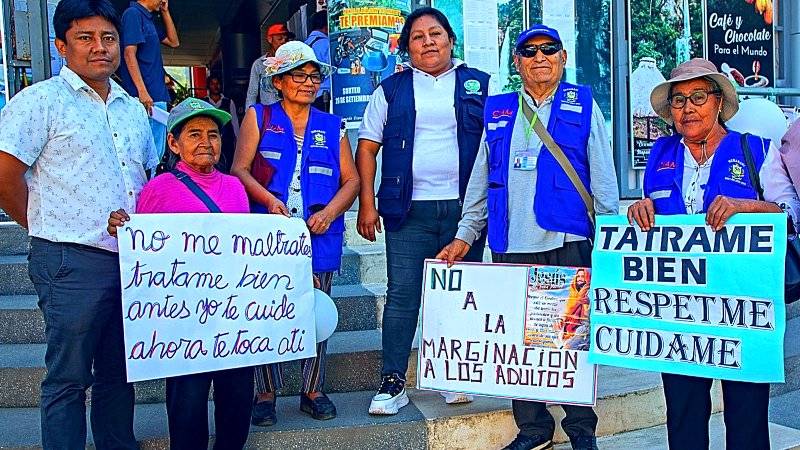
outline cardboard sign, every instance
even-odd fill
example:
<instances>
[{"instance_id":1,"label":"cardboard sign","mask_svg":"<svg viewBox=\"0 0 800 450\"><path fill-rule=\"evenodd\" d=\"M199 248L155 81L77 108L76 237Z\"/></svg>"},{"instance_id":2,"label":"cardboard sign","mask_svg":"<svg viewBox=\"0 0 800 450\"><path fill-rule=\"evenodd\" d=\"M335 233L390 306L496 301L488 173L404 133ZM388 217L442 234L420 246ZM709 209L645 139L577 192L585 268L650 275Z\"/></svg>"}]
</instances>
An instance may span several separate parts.
<instances>
[{"instance_id":1,"label":"cardboard sign","mask_svg":"<svg viewBox=\"0 0 800 450\"><path fill-rule=\"evenodd\" d=\"M785 214L735 214L721 231L715 233L705 223L705 215L656 216L656 226L645 234L636 226L630 226L625 216L599 216L593 258L591 325L592 329L590 362L600 364L702 377L754 382L784 382L783 348L785 324L785 307L783 295L784 270L787 233Z\"/></svg>"},{"instance_id":2,"label":"cardboard sign","mask_svg":"<svg viewBox=\"0 0 800 450\"><path fill-rule=\"evenodd\" d=\"M596 367L588 362L589 296L590 269L546 266L459 263L449 268L441 261L427 260L425 266L421 337L417 377L419 388L508 398L588 405L596 403Z\"/></svg>"},{"instance_id":3,"label":"cardboard sign","mask_svg":"<svg viewBox=\"0 0 800 450\"><path fill-rule=\"evenodd\" d=\"M220 214L134 215L126 225L118 229L126 362L129 382L241 367L311 357L315 355L314 301L311 258L311 244L304 221L272 215Z\"/></svg>"}]
</instances>

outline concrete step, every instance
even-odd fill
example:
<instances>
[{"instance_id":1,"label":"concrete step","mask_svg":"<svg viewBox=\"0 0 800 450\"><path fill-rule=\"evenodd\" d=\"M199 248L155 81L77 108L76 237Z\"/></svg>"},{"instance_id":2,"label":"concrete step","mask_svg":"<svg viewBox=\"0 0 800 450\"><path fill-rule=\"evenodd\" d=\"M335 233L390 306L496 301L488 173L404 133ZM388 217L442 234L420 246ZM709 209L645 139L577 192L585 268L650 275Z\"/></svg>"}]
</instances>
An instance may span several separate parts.
<instances>
[{"instance_id":1,"label":"concrete step","mask_svg":"<svg viewBox=\"0 0 800 450\"><path fill-rule=\"evenodd\" d=\"M325 392L344 392L373 390L378 387L382 362L381 355L380 330L337 332L328 341L327 369L325 388ZM40 395L40 383L45 373L44 362L45 344L14 344L12 345L0 345L0 408L35 407L39 405ZM163 380L152 380L136 383L137 403L155 403L164 401ZM284 373L286 384L283 394L291 395L298 393L300 382L299 363L287 363ZM410 357L411 364L416 364L416 351Z\"/></svg>"},{"instance_id":2,"label":"concrete step","mask_svg":"<svg viewBox=\"0 0 800 450\"><path fill-rule=\"evenodd\" d=\"M299 397L280 398L277 403L278 423L271 427L252 427L246 449L309 449L314 448L336 450L398 449L426 450L426 420L414 405L405 406L397 416L374 417L367 414L366 409L373 391L329 395L337 407L338 418L326 421L317 421L299 411ZM0 449L24 449L41 448L39 410L35 408L0 409ZM136 406L134 430L142 450L168 450L169 444L165 404L140 404ZM209 402L209 417L213 417L213 405ZM210 424L213 435L213 418Z\"/></svg>"},{"instance_id":3,"label":"concrete step","mask_svg":"<svg viewBox=\"0 0 800 450\"><path fill-rule=\"evenodd\" d=\"M272 428L253 428L248 448L267 448L398 449L462 450L499 448L512 440L517 431L510 409L510 400L478 397L472 404L446 405L438 393L409 389L410 404L398 416L382 417L368 416L366 410L374 391L344 393L331 395L339 411L339 418L330 421L316 422L297 412L297 398L283 397L278 399L279 423ZM658 425L664 422L662 394L658 374L606 367L601 367L597 411L602 418L598 430L600 436L616 434ZM38 408L0 408L0 448L29 448L39 446ZM136 416L136 431L144 449L167 448L165 408L162 404L138 404ZM551 412L560 420L561 408L551 407ZM556 439L563 442L565 437L559 429ZM407 434L394 434L400 431Z\"/></svg>"},{"instance_id":4,"label":"concrete step","mask_svg":"<svg viewBox=\"0 0 800 450\"><path fill-rule=\"evenodd\" d=\"M386 283L386 264L384 248L383 244L373 244L369 245L343 248L343 252L341 272L334 276L333 285L345 285ZM24 253L16 255L0 255L0 295L27 295L36 294L28 277L27 266L27 257Z\"/></svg>"},{"instance_id":5,"label":"concrete step","mask_svg":"<svg viewBox=\"0 0 800 450\"><path fill-rule=\"evenodd\" d=\"M8 255L27 254L28 250L29 239L26 230L14 222L6 222L0 221L0 255Z\"/></svg>"},{"instance_id":6,"label":"concrete step","mask_svg":"<svg viewBox=\"0 0 800 450\"><path fill-rule=\"evenodd\" d=\"M339 311L339 323L337 331L354 331L373 330L379 327L385 296L385 285L373 284L371 285L348 285L334 286L332 290L332 297ZM38 299L35 295L19 295L17 296L0 296L0 344L37 344L45 342L43 317L37 305Z\"/></svg>"},{"instance_id":7,"label":"concrete step","mask_svg":"<svg viewBox=\"0 0 800 450\"><path fill-rule=\"evenodd\" d=\"M598 438L598 447L602 449L629 450L669 450L667 443L667 432L665 424L658 426L615 435ZM770 422L770 433L771 449L776 450L800 449L800 430L786 427ZM710 449L725 449L725 427L722 414L716 414L711 417L709 425ZM568 450L572 447L567 443L555 446L555 450Z\"/></svg>"}]
</instances>

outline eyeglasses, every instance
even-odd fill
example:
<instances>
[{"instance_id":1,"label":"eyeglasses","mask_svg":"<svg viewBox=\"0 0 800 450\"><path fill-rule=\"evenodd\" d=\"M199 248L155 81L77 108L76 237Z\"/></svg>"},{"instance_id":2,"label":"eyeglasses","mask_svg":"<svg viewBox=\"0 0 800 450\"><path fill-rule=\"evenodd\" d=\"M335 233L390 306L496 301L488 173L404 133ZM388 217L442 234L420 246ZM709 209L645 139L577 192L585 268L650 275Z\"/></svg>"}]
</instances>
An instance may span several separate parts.
<instances>
[{"instance_id":1,"label":"eyeglasses","mask_svg":"<svg viewBox=\"0 0 800 450\"><path fill-rule=\"evenodd\" d=\"M669 97L669 102L672 108L677 109L683 109L688 99L694 106L701 106L707 103L710 95L720 95L722 91L718 90L707 91L700 90L692 92L690 95L675 94Z\"/></svg>"},{"instance_id":2,"label":"eyeglasses","mask_svg":"<svg viewBox=\"0 0 800 450\"><path fill-rule=\"evenodd\" d=\"M525 58L531 58L535 56L540 49L545 56L551 56L559 52L563 49L563 45L558 42L547 42L537 45L533 44L522 47L517 50L517 54Z\"/></svg>"},{"instance_id":3,"label":"eyeglasses","mask_svg":"<svg viewBox=\"0 0 800 450\"><path fill-rule=\"evenodd\" d=\"M318 72L310 73L310 74L303 72L290 72L290 76L295 83L301 84L306 82L310 78L313 84L320 84L323 80L323 76Z\"/></svg>"}]
</instances>

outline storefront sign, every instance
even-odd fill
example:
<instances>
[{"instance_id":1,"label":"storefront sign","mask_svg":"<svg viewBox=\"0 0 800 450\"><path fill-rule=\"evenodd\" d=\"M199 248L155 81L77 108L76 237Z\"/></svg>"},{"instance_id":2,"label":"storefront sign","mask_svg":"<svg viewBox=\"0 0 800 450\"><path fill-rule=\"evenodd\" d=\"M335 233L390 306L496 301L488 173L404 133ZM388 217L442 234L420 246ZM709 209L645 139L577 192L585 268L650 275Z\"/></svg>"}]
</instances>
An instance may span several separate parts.
<instances>
[{"instance_id":1,"label":"storefront sign","mask_svg":"<svg viewBox=\"0 0 800 450\"><path fill-rule=\"evenodd\" d=\"M705 26L706 30L706 46L708 58L738 87L775 87L774 9L773 0L736 1L724 0L706 0Z\"/></svg>"},{"instance_id":2,"label":"storefront sign","mask_svg":"<svg viewBox=\"0 0 800 450\"><path fill-rule=\"evenodd\" d=\"M425 265L421 336L417 374L418 388L509 398L587 405L595 404L596 368L588 362L589 334L589 268L461 263L448 268L444 262L429 260Z\"/></svg>"},{"instance_id":3,"label":"storefront sign","mask_svg":"<svg viewBox=\"0 0 800 450\"><path fill-rule=\"evenodd\" d=\"M646 233L628 223L626 216L598 216L593 265L591 317L591 363L701 377L750 382L784 382L784 333L786 320L783 287L787 232L785 214L735 214L721 231L713 232L705 223L704 215L656 216L656 226Z\"/></svg>"},{"instance_id":4,"label":"storefront sign","mask_svg":"<svg viewBox=\"0 0 800 450\"><path fill-rule=\"evenodd\" d=\"M333 0L329 2L330 56L334 71L332 75L333 113L346 120L348 128L355 128L360 124L364 111L372 93L382 80L403 68L398 52L397 43L401 29L410 10L410 0L379 1L371 0Z\"/></svg>"}]
</instances>

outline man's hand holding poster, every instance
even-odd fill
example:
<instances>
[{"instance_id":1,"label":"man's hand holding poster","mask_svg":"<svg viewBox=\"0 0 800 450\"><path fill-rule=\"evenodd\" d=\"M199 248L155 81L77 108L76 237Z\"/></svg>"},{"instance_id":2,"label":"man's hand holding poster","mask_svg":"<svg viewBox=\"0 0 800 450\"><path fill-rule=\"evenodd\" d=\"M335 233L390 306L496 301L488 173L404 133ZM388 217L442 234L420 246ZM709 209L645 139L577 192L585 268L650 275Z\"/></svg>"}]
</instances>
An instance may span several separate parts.
<instances>
[{"instance_id":1,"label":"man's hand holding poster","mask_svg":"<svg viewBox=\"0 0 800 450\"><path fill-rule=\"evenodd\" d=\"M628 223L624 216L598 217L593 263L594 268L591 291L591 363L720 379L756 382L784 382L783 344L785 324L783 291L787 232L785 214L737 214L730 219L722 230L715 233L705 223L704 215L657 216L655 228L646 233Z\"/></svg>"},{"instance_id":2,"label":"man's hand holding poster","mask_svg":"<svg viewBox=\"0 0 800 450\"><path fill-rule=\"evenodd\" d=\"M217 214L151 215L131 215L131 220L118 230L125 342L128 380L135 381L311 357L315 355L315 323L310 241L303 221L272 215Z\"/></svg>"},{"instance_id":3,"label":"man's hand holding poster","mask_svg":"<svg viewBox=\"0 0 800 450\"><path fill-rule=\"evenodd\" d=\"M428 260L425 266L422 313L422 324L417 377L419 388L510 398L587 405L595 404L596 380L596 367L588 362L589 300L590 269L543 266L459 263L449 268L445 262Z\"/></svg>"}]
</instances>

